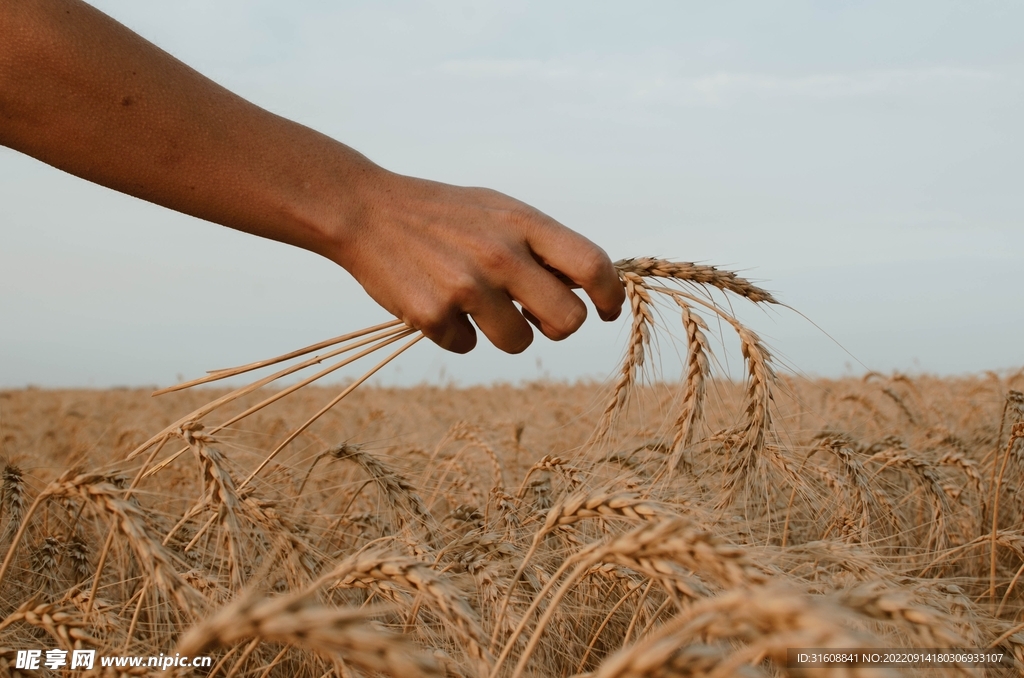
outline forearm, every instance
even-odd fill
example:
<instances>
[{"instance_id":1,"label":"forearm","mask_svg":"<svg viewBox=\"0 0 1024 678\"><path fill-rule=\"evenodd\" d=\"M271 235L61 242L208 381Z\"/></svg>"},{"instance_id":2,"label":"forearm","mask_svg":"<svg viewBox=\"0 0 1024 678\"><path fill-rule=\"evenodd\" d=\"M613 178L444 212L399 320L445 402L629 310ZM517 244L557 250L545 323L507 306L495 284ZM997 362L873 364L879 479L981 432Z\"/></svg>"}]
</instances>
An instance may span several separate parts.
<instances>
[{"instance_id":1,"label":"forearm","mask_svg":"<svg viewBox=\"0 0 1024 678\"><path fill-rule=\"evenodd\" d=\"M349 215L356 211L360 186L369 184L381 170L357 152L313 130L270 113L234 95L88 5L74 0L0 0L0 142L80 177L196 217L309 249L337 259Z\"/></svg>"},{"instance_id":2,"label":"forearm","mask_svg":"<svg viewBox=\"0 0 1024 678\"><path fill-rule=\"evenodd\" d=\"M583 288L606 319L618 314L625 294L610 260L597 245L529 206L495 191L446 185L388 173L348 147L310 129L270 113L227 91L94 9L76 0L0 0L0 142L83 178L209 221L312 250L345 267L382 306L447 349L469 351L477 339L468 315L496 346L510 352L523 351L533 338L528 321L554 340L568 336L583 323L587 308L564 284L566 278Z\"/></svg>"}]
</instances>

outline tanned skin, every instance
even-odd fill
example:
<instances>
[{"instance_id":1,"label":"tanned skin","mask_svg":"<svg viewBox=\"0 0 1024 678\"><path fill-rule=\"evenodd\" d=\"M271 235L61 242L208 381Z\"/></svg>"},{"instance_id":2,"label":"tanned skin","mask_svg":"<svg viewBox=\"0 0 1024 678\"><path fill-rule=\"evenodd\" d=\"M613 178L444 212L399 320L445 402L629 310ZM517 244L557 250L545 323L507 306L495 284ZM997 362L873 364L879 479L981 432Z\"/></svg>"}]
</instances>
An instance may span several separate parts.
<instances>
[{"instance_id":1,"label":"tanned skin","mask_svg":"<svg viewBox=\"0 0 1024 678\"><path fill-rule=\"evenodd\" d=\"M611 261L599 246L528 205L489 189L459 187L395 174L380 167L355 150L316 131L273 114L228 91L92 7L77 0L0 0L0 143L90 181L199 218L316 252L348 270L380 305L445 348L462 354L476 346L476 334L469 316L495 346L512 354L524 350L534 338L528 319L548 338L558 341L578 330L588 311L566 281L583 288L604 320L616 318L625 296Z\"/></svg>"}]
</instances>

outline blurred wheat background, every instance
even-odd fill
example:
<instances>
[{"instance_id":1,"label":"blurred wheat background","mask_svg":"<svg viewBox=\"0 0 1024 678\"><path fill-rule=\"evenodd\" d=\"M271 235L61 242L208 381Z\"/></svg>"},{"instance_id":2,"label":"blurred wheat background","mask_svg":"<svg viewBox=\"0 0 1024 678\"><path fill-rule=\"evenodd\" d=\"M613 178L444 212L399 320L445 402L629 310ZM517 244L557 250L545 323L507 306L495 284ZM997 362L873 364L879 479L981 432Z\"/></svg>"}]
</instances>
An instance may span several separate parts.
<instances>
[{"instance_id":1,"label":"blurred wheat background","mask_svg":"<svg viewBox=\"0 0 1024 678\"><path fill-rule=\"evenodd\" d=\"M920 675L1015 675L1024 660L1024 503L1018 491L1024 470L1024 370L958 379L871 373L858 379L807 379L778 374L760 337L698 291L711 286L756 303L774 303L772 296L725 271L652 260L618 262L632 309L626 360L611 384L546 382L462 389L304 386L278 401L267 385L247 392L199 388L153 398L139 390L73 391L16 390L0 393L3 482L0 500L0 671L13 675L15 649L46 645L139 655L208 653L216 657L211 676L448 675L477 677L806 675L787 666L787 648L994 648L1016 662L1016 668L933 668ZM713 320L738 334L747 378L714 376ZM653 350L666 350L674 336L687 358L682 380L645 378ZM887 675L896 669L843 667L817 670L820 675ZM410 331L391 325L368 336L408 337Z\"/></svg>"}]
</instances>

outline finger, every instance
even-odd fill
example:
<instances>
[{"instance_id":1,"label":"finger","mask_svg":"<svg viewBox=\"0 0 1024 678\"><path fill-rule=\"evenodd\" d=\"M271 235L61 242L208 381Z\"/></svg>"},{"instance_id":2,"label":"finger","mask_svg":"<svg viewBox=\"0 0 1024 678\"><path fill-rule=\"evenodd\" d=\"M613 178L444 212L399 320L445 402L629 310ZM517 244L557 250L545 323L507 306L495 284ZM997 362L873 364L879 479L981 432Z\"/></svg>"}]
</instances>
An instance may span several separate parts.
<instances>
[{"instance_id":1,"label":"finger","mask_svg":"<svg viewBox=\"0 0 1024 678\"><path fill-rule=\"evenodd\" d=\"M596 307L602 320L613 320L618 317L625 298L625 293L617 272L605 251L586 238L543 215L539 215L538 226L528 236L528 242L533 252L548 266L559 272L584 289Z\"/></svg>"},{"instance_id":2,"label":"finger","mask_svg":"<svg viewBox=\"0 0 1024 678\"><path fill-rule=\"evenodd\" d=\"M416 328L421 330L425 336L442 348L460 354L467 353L474 348L477 342L476 331L466 315L459 313L442 320L423 324Z\"/></svg>"},{"instance_id":3,"label":"finger","mask_svg":"<svg viewBox=\"0 0 1024 678\"><path fill-rule=\"evenodd\" d=\"M586 306L567 286L548 270L538 265L533 266L514 277L509 289L511 296L523 306L523 315L533 322L544 335L555 341L564 339L577 330L585 321L587 314Z\"/></svg>"},{"instance_id":4,"label":"finger","mask_svg":"<svg viewBox=\"0 0 1024 678\"><path fill-rule=\"evenodd\" d=\"M491 342L494 346L508 353L516 354L522 352L532 343L533 333L522 313L515 307L508 295L498 290L490 289L481 294L474 308L467 309L477 326Z\"/></svg>"},{"instance_id":5,"label":"finger","mask_svg":"<svg viewBox=\"0 0 1024 678\"><path fill-rule=\"evenodd\" d=\"M521 308L521 312L526 319L539 330L543 331L541 327L541 323L529 310L525 308Z\"/></svg>"}]
</instances>

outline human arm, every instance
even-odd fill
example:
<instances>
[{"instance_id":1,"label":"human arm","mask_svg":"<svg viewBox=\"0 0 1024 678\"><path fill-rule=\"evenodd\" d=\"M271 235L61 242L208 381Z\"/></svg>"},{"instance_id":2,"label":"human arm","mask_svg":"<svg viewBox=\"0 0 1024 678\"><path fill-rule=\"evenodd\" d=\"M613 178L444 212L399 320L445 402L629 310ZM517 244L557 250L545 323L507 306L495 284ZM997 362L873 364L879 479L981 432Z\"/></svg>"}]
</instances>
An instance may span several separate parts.
<instances>
[{"instance_id":1,"label":"human arm","mask_svg":"<svg viewBox=\"0 0 1024 678\"><path fill-rule=\"evenodd\" d=\"M77 176L193 216L314 251L347 269L378 303L446 348L462 353L474 347L475 335L467 313L496 347L513 353L525 349L533 337L524 315L552 339L561 339L578 329L587 314L584 304L553 272L557 271L584 289L604 318L615 317L625 297L606 253L590 241L519 201L486 189L457 187L399 175L380 168L358 152L324 135L251 104L208 79L92 7L77 0L0 0L0 142Z\"/></svg>"}]
</instances>

